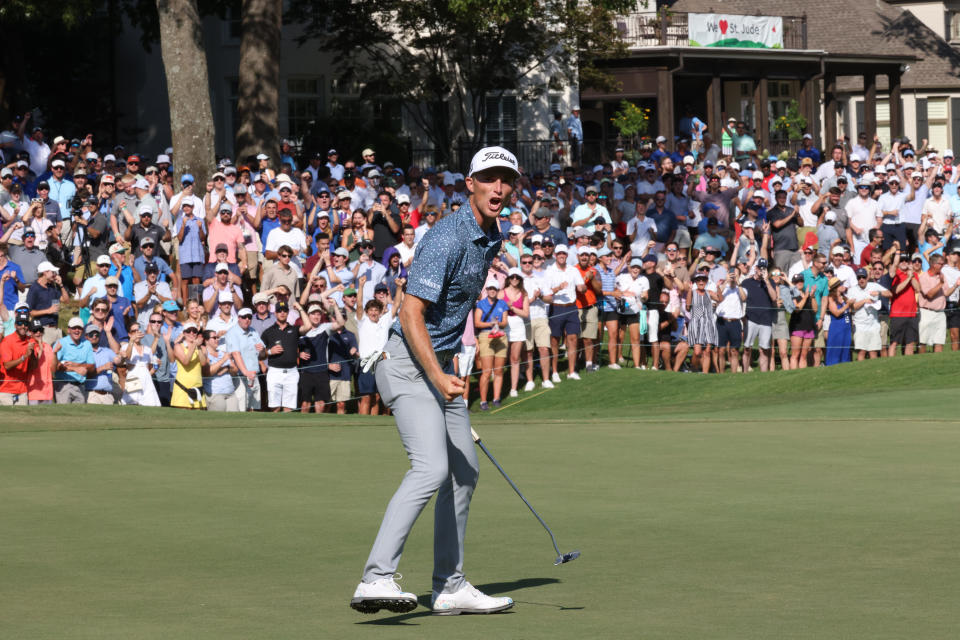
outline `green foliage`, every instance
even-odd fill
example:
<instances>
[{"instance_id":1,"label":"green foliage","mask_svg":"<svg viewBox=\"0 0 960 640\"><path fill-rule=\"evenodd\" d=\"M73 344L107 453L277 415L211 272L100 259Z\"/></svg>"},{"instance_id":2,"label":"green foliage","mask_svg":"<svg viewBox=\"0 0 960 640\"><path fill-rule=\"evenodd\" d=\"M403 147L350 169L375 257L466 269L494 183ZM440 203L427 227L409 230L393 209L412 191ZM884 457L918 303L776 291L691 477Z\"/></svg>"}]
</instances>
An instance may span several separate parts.
<instances>
[{"instance_id":1,"label":"green foliage","mask_svg":"<svg viewBox=\"0 0 960 640\"><path fill-rule=\"evenodd\" d=\"M632 102L625 99L620 101L620 108L615 113L611 121L613 125L623 137L630 138L646 133L649 125L650 117L650 108L642 108Z\"/></svg>"},{"instance_id":2,"label":"green foliage","mask_svg":"<svg viewBox=\"0 0 960 640\"><path fill-rule=\"evenodd\" d=\"M800 140L807 125L807 119L802 115L799 104L796 100L791 100L787 108L785 115L781 116L775 120L775 130L779 131L786 134L789 140Z\"/></svg>"}]
</instances>

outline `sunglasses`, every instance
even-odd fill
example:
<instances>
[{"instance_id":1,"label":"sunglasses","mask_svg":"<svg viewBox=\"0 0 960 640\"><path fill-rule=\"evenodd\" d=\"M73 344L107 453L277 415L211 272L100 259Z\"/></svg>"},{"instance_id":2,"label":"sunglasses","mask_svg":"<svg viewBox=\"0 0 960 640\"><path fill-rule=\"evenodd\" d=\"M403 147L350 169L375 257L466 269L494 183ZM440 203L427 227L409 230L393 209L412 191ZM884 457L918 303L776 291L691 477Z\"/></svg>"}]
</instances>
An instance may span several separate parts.
<instances>
[{"instance_id":1,"label":"sunglasses","mask_svg":"<svg viewBox=\"0 0 960 640\"><path fill-rule=\"evenodd\" d=\"M225 178L219 177L213 179L214 182L220 182L225 181Z\"/></svg>"}]
</instances>

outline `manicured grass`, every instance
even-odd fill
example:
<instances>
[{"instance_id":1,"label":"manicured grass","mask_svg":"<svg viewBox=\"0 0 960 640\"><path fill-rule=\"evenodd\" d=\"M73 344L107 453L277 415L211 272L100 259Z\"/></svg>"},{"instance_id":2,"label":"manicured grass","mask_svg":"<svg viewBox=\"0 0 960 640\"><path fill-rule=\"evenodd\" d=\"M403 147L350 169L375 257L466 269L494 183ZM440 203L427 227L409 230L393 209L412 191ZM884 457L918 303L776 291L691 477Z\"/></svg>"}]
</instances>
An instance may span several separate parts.
<instances>
[{"instance_id":1,"label":"manicured grass","mask_svg":"<svg viewBox=\"0 0 960 640\"><path fill-rule=\"evenodd\" d=\"M386 503L407 466L390 418L198 414L164 410L51 407L3 411L0 429L0 631L8 638L381 638L954 638L960 622L954 600L960 589L955 537L960 524L956 455L960 423L955 414L960 358L948 354L806 371L732 377L607 370L541 395L526 394L497 413L474 420L485 442L557 534L562 550L581 549L582 558L557 568L548 536L481 452L481 480L472 505L466 557L467 578L492 593L509 595L519 602L512 614L437 619L421 608L410 614L362 616L347 607ZM429 600L433 514L429 506L412 534L400 567L403 586Z\"/></svg>"}]
</instances>

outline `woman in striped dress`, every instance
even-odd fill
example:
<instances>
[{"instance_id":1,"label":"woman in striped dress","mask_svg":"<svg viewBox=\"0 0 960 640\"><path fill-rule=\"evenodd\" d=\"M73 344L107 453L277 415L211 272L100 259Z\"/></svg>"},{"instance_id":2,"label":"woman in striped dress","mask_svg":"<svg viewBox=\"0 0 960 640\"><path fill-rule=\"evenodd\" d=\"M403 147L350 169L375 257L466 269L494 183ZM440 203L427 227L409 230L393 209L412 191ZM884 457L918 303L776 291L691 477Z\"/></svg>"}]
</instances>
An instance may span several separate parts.
<instances>
[{"instance_id":1,"label":"woman in striped dress","mask_svg":"<svg viewBox=\"0 0 960 640\"><path fill-rule=\"evenodd\" d=\"M690 321L688 327L688 341L693 347L694 352L693 361L700 360L702 373L709 373L712 348L718 343L718 337L714 315L714 300L706 289L708 274L700 272L693 276L694 287L687 292L687 305L690 315Z\"/></svg>"}]
</instances>

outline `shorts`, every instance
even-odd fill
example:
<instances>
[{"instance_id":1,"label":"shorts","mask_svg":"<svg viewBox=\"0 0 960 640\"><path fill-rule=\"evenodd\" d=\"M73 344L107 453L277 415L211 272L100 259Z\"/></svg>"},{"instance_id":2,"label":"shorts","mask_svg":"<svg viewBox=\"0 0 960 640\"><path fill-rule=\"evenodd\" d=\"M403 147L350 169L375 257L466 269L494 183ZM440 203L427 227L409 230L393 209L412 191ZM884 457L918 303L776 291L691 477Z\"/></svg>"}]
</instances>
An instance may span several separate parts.
<instances>
[{"instance_id":1,"label":"shorts","mask_svg":"<svg viewBox=\"0 0 960 640\"><path fill-rule=\"evenodd\" d=\"M815 337L815 332L811 330L804 331L799 329L798 331L794 331L790 334L792 338L793 337L799 338L807 340L813 340Z\"/></svg>"},{"instance_id":2,"label":"shorts","mask_svg":"<svg viewBox=\"0 0 960 640\"><path fill-rule=\"evenodd\" d=\"M782 310L778 310L776 320L772 328L772 340L788 340L790 336L788 325L786 318L786 312Z\"/></svg>"},{"instance_id":3,"label":"shorts","mask_svg":"<svg viewBox=\"0 0 960 640\"><path fill-rule=\"evenodd\" d=\"M735 349L739 349L742 344L742 322L738 319L728 319L718 318L716 323L718 336L718 346L722 348L728 346Z\"/></svg>"},{"instance_id":4,"label":"shorts","mask_svg":"<svg viewBox=\"0 0 960 640\"><path fill-rule=\"evenodd\" d=\"M204 275L205 267L205 263L189 262L190 263L185 262L180 264L180 274L182 279L187 279L196 278L202 280Z\"/></svg>"},{"instance_id":5,"label":"shorts","mask_svg":"<svg viewBox=\"0 0 960 640\"><path fill-rule=\"evenodd\" d=\"M550 328L548 319L544 317L530 319L530 332L526 344L527 349L540 348L550 348Z\"/></svg>"},{"instance_id":6,"label":"shorts","mask_svg":"<svg viewBox=\"0 0 960 640\"><path fill-rule=\"evenodd\" d=\"M498 358L506 358L507 354L507 343L506 336L502 336L492 339L486 334L477 335L478 349L478 354L481 359L489 357Z\"/></svg>"},{"instance_id":7,"label":"shorts","mask_svg":"<svg viewBox=\"0 0 960 640\"><path fill-rule=\"evenodd\" d=\"M880 324L877 323L870 326L862 327L855 325L853 337L853 348L858 351L879 351L882 347Z\"/></svg>"},{"instance_id":8,"label":"shorts","mask_svg":"<svg viewBox=\"0 0 960 640\"><path fill-rule=\"evenodd\" d=\"M942 311L921 308L919 320L919 342L924 345L931 346L944 344L946 340L947 325L946 322L946 314Z\"/></svg>"},{"instance_id":9,"label":"shorts","mask_svg":"<svg viewBox=\"0 0 960 640\"><path fill-rule=\"evenodd\" d=\"M772 326L758 324L748 320L746 333L745 344L746 348L752 348L756 341L760 349L765 350L771 348L772 330Z\"/></svg>"},{"instance_id":10,"label":"shorts","mask_svg":"<svg viewBox=\"0 0 960 640\"><path fill-rule=\"evenodd\" d=\"M604 324L611 322L619 322L620 318L620 314L615 311L603 311L600 315L600 321Z\"/></svg>"},{"instance_id":11,"label":"shorts","mask_svg":"<svg viewBox=\"0 0 960 640\"><path fill-rule=\"evenodd\" d=\"M348 401L350 399L351 391L350 380L338 380L330 379L330 393L331 401L339 403Z\"/></svg>"},{"instance_id":12,"label":"shorts","mask_svg":"<svg viewBox=\"0 0 960 640\"><path fill-rule=\"evenodd\" d=\"M956 306L956 303L948 303L946 310L946 320L948 329L956 329L960 328L960 307Z\"/></svg>"},{"instance_id":13,"label":"shorts","mask_svg":"<svg viewBox=\"0 0 960 640\"><path fill-rule=\"evenodd\" d=\"M377 393L377 388L374 370L371 370L365 373L361 371L357 376L357 394L361 396L373 394Z\"/></svg>"},{"instance_id":14,"label":"shorts","mask_svg":"<svg viewBox=\"0 0 960 640\"><path fill-rule=\"evenodd\" d=\"M93 390L88 390L87 395L87 404L96 405L111 405L115 404L115 399L112 392L97 391Z\"/></svg>"},{"instance_id":15,"label":"shorts","mask_svg":"<svg viewBox=\"0 0 960 640\"><path fill-rule=\"evenodd\" d=\"M580 332L579 311L575 305L565 306L559 306L551 305L550 309L549 324L551 337L556 338L561 338L564 334L578 336Z\"/></svg>"},{"instance_id":16,"label":"shorts","mask_svg":"<svg viewBox=\"0 0 960 640\"><path fill-rule=\"evenodd\" d=\"M299 382L300 403L330 402L330 381L327 373L301 372Z\"/></svg>"},{"instance_id":17,"label":"shorts","mask_svg":"<svg viewBox=\"0 0 960 640\"><path fill-rule=\"evenodd\" d=\"M28 395L26 391L18 394L6 393L0 393L0 406L28 406Z\"/></svg>"},{"instance_id":18,"label":"shorts","mask_svg":"<svg viewBox=\"0 0 960 640\"><path fill-rule=\"evenodd\" d=\"M579 309L579 320L581 328L581 337L593 340L597 340L599 333L599 323L598 325L599 312L596 306Z\"/></svg>"},{"instance_id":19,"label":"shorts","mask_svg":"<svg viewBox=\"0 0 960 640\"><path fill-rule=\"evenodd\" d=\"M85 389L79 384L74 382L54 381L55 400L57 404L84 404L86 401L86 396Z\"/></svg>"},{"instance_id":20,"label":"shorts","mask_svg":"<svg viewBox=\"0 0 960 640\"><path fill-rule=\"evenodd\" d=\"M891 344L900 344L898 345L914 344L919 341L919 322L917 317L890 317L889 339Z\"/></svg>"},{"instance_id":21,"label":"shorts","mask_svg":"<svg viewBox=\"0 0 960 640\"><path fill-rule=\"evenodd\" d=\"M822 328L816 332L813 347L815 348L822 349L826 347L826 338L828 333L830 316L825 316Z\"/></svg>"},{"instance_id":22,"label":"shorts","mask_svg":"<svg viewBox=\"0 0 960 640\"><path fill-rule=\"evenodd\" d=\"M273 408L284 408L295 409L297 405L297 399L299 376L298 370L294 368L286 368L268 367L266 378L268 397L268 407Z\"/></svg>"},{"instance_id":23,"label":"shorts","mask_svg":"<svg viewBox=\"0 0 960 640\"><path fill-rule=\"evenodd\" d=\"M255 375L252 385L245 377L239 376L237 387L234 394L236 399L237 411L243 411L252 410L259 411L261 407L261 394L260 389L259 380Z\"/></svg>"},{"instance_id":24,"label":"shorts","mask_svg":"<svg viewBox=\"0 0 960 640\"><path fill-rule=\"evenodd\" d=\"M461 344L461 350L457 357L458 369L457 374L462 378L468 377L472 373L474 366L477 349L477 345L469 345Z\"/></svg>"},{"instance_id":25,"label":"shorts","mask_svg":"<svg viewBox=\"0 0 960 640\"><path fill-rule=\"evenodd\" d=\"M519 342L526 342L528 339L528 326L524 318L518 316L508 315L507 334L508 342L512 343Z\"/></svg>"},{"instance_id":26,"label":"shorts","mask_svg":"<svg viewBox=\"0 0 960 640\"><path fill-rule=\"evenodd\" d=\"M619 324L624 327L627 327L639 323L639 314L618 314L619 320Z\"/></svg>"},{"instance_id":27,"label":"shorts","mask_svg":"<svg viewBox=\"0 0 960 640\"><path fill-rule=\"evenodd\" d=\"M659 311L651 309L647 311L647 341L652 344L659 341Z\"/></svg>"},{"instance_id":28,"label":"shorts","mask_svg":"<svg viewBox=\"0 0 960 640\"><path fill-rule=\"evenodd\" d=\"M257 277L260 253L255 250L245 249L247 269L245 273L250 279L255 280Z\"/></svg>"},{"instance_id":29,"label":"shorts","mask_svg":"<svg viewBox=\"0 0 960 640\"><path fill-rule=\"evenodd\" d=\"M212 394L207 397L207 410L215 412L236 412L240 410L237 401L237 397L234 392L229 394Z\"/></svg>"}]
</instances>

